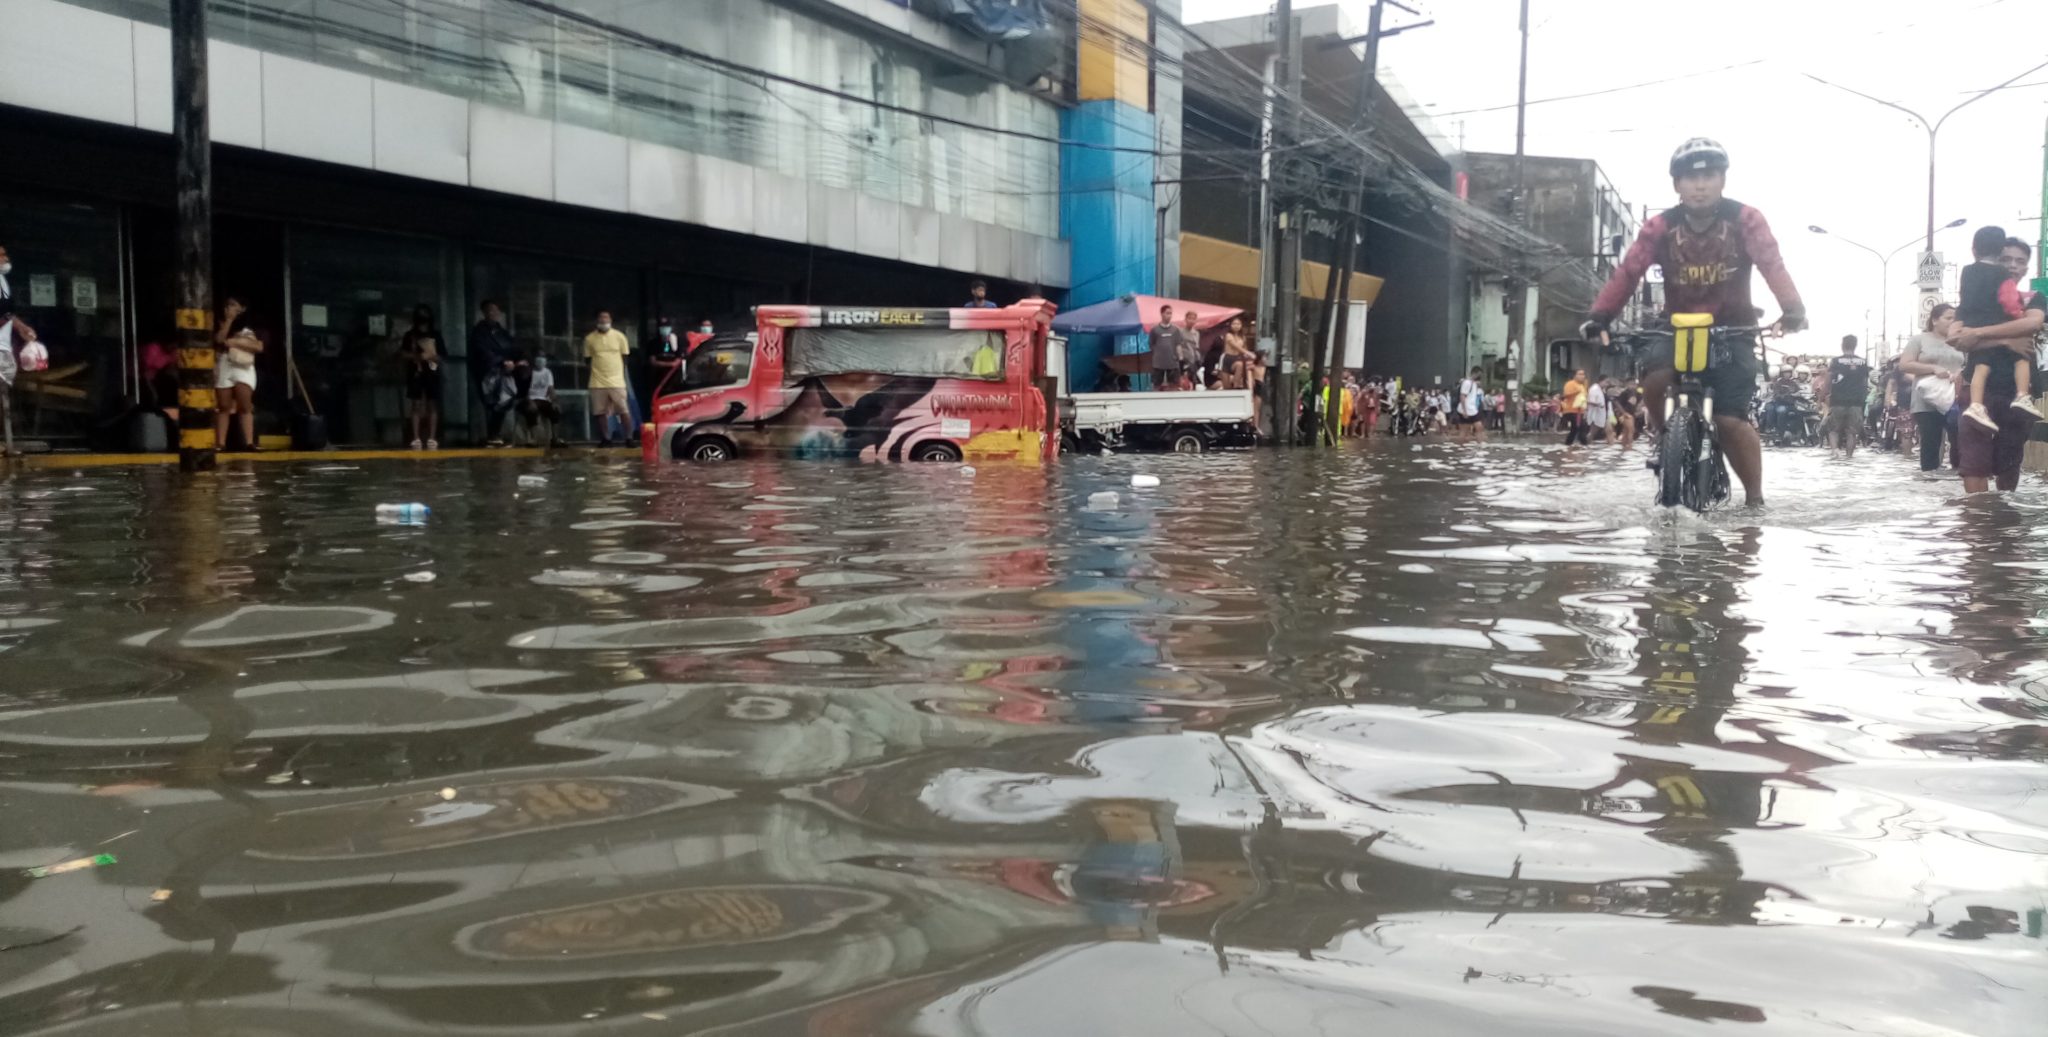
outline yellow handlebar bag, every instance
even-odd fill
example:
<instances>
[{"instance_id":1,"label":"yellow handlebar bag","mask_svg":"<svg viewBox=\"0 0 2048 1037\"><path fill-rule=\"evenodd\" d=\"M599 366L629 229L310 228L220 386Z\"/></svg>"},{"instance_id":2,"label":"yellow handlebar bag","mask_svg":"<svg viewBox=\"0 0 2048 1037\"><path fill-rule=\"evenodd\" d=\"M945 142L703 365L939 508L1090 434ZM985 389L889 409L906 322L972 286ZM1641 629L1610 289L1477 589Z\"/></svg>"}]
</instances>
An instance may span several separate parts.
<instances>
[{"instance_id":1,"label":"yellow handlebar bag","mask_svg":"<svg viewBox=\"0 0 2048 1037\"><path fill-rule=\"evenodd\" d=\"M1714 322L1714 314L1683 313L1672 315L1671 322L1674 332L1674 368L1680 373L1697 373L1705 370L1708 366L1710 330Z\"/></svg>"}]
</instances>

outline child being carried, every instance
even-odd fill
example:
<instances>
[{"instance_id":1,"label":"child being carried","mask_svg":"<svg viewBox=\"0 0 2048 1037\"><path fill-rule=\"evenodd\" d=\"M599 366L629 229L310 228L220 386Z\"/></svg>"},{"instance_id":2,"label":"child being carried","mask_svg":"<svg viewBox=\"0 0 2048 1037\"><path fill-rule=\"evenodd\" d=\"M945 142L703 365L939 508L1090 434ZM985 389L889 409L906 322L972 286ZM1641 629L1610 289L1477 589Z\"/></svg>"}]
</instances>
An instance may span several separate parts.
<instances>
[{"instance_id":1,"label":"child being carried","mask_svg":"<svg viewBox=\"0 0 2048 1037\"><path fill-rule=\"evenodd\" d=\"M1997 261L2008 235L2003 228L1988 225L1977 230L1972 241L1973 262L1961 270L1960 300L1955 316L1961 326L1975 328L1995 326L2023 316L2017 282ZM2034 359L2002 346L1991 346L1968 353L1964 372L1970 383L1970 405L1961 416L1995 430L1998 426L1986 410L1984 399L1992 364L2011 364L2016 393L2012 407L2038 418L2043 417L2032 401L2031 381Z\"/></svg>"}]
</instances>

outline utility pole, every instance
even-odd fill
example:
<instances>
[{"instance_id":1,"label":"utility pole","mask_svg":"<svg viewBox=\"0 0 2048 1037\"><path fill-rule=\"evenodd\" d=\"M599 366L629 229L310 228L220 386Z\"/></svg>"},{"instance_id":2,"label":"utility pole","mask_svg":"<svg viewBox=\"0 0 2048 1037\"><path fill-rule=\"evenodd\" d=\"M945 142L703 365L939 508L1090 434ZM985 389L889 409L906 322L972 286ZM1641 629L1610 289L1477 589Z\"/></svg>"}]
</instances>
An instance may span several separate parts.
<instances>
[{"instance_id":1,"label":"utility pole","mask_svg":"<svg viewBox=\"0 0 2048 1037\"><path fill-rule=\"evenodd\" d=\"M1294 394L1292 368L1299 321L1299 270L1302 229L1301 210L1298 200L1290 199L1284 211L1279 213L1276 240L1279 268L1275 276L1276 342L1272 367L1268 371L1269 401L1276 441L1292 445L1296 439L1296 423L1293 419ZM1300 87L1299 32L1294 16L1292 0L1276 0L1275 23L1279 55L1275 65L1275 84L1281 95L1298 100ZM1291 105L1279 114L1275 140L1297 141L1295 108Z\"/></svg>"},{"instance_id":2,"label":"utility pole","mask_svg":"<svg viewBox=\"0 0 2048 1037\"><path fill-rule=\"evenodd\" d=\"M2042 203L2040 222L2039 244L2035 251L2037 266L2037 275L2032 284L2033 290L2048 294L2048 129L2044 129Z\"/></svg>"},{"instance_id":3,"label":"utility pole","mask_svg":"<svg viewBox=\"0 0 2048 1037\"><path fill-rule=\"evenodd\" d=\"M1332 257L1330 278L1323 303L1321 326L1329 329L1327 368L1324 362L1323 342L1319 342L1312 384L1320 395L1324 371L1335 372L1341 365L1342 352L1348 329L1349 289L1363 227L1360 217L1365 204L1366 157L1361 155L1337 236L1335 253ZM1374 0L1370 12L1358 88L1354 100L1352 131L1361 136L1370 136L1373 126L1371 102L1376 79L1385 0ZM1341 431L1334 428L1338 409L1326 403L1319 440L1334 444Z\"/></svg>"},{"instance_id":4,"label":"utility pole","mask_svg":"<svg viewBox=\"0 0 2048 1037\"><path fill-rule=\"evenodd\" d=\"M212 334L213 305L211 283L212 252L209 101L207 67L206 0L170 0L174 137L176 150L177 327L179 331L179 467L186 472L210 471L215 467L214 392L216 349Z\"/></svg>"},{"instance_id":5,"label":"utility pole","mask_svg":"<svg viewBox=\"0 0 2048 1037\"><path fill-rule=\"evenodd\" d=\"M1511 376L1519 379L1510 392L1510 413L1520 414L1520 387L1531 375L1525 336L1527 291L1522 282L1524 264L1520 246L1517 242L1511 249L1509 274L1506 280L1509 295L1508 310L1507 348L1518 362L1510 364ZM1510 214L1516 228L1526 230L1527 214L1525 199L1525 145L1529 26L1529 0L1520 0L1520 58L1516 115L1514 182Z\"/></svg>"},{"instance_id":6,"label":"utility pole","mask_svg":"<svg viewBox=\"0 0 2048 1037\"><path fill-rule=\"evenodd\" d=\"M1255 329L1261 336L1272 336L1276 332L1273 322L1274 276L1277 271L1272 187L1276 68L1279 56L1277 52L1268 56L1264 64L1262 80L1262 105L1259 137L1260 159L1258 228L1260 263L1254 318Z\"/></svg>"}]
</instances>

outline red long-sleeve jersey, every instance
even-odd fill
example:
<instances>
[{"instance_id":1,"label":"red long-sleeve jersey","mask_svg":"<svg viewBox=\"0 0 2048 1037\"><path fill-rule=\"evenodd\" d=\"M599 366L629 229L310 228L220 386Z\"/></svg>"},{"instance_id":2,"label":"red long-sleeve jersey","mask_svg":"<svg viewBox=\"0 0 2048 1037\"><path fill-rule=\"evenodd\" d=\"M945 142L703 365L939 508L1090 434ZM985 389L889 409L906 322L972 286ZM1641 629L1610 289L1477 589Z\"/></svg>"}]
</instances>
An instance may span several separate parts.
<instances>
[{"instance_id":1,"label":"red long-sleeve jersey","mask_svg":"<svg viewBox=\"0 0 2048 1037\"><path fill-rule=\"evenodd\" d=\"M1614 320L1652 263L1661 266L1664 276L1666 317L1673 313L1713 313L1717 324L1746 325L1756 323L1750 290L1751 268L1759 269L1784 313L1804 315L1803 303L1786 268L1777 243L1761 211L1726 198L1717 206L1715 224L1705 231L1692 230L1681 209L1674 208L1649 219L1595 301L1589 315L1602 323Z\"/></svg>"}]
</instances>

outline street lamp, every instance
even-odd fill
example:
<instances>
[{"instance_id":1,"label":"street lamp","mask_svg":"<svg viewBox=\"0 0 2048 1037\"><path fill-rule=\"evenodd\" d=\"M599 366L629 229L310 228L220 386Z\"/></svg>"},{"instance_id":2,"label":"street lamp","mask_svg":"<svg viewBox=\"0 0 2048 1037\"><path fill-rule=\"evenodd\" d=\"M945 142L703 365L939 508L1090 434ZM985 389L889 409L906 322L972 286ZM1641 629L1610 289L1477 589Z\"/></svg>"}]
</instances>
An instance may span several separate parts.
<instances>
[{"instance_id":1,"label":"street lamp","mask_svg":"<svg viewBox=\"0 0 2048 1037\"><path fill-rule=\"evenodd\" d=\"M1953 107L1931 122L1916 112L1903 106L1830 81L1810 73L1801 73L1811 79L1904 113L1917 122L1928 132L1928 188L1925 251L1933 251L1935 196L1936 141L1939 130L1949 116L1964 107L2010 85L2028 75L2048 67L2048 62L2043 62L2016 75L1992 87L1976 93Z\"/></svg>"},{"instance_id":2,"label":"street lamp","mask_svg":"<svg viewBox=\"0 0 2048 1037\"><path fill-rule=\"evenodd\" d=\"M1889 342L1888 325L1888 309L1885 304L1885 298L1889 285L1888 263L1900 252L1919 241L1918 237L1911 239L1887 253L1882 253L1871 247L1837 235L1817 225L1809 225L1808 230L1813 233L1831 237L1838 241L1866 251L1879 260L1881 265L1881 278L1879 298L1881 326L1880 341ZM1968 221L1958 218L1936 229L1945 230L1962 226ZM1927 251L1931 251L1932 235L1932 230L1927 237Z\"/></svg>"}]
</instances>

